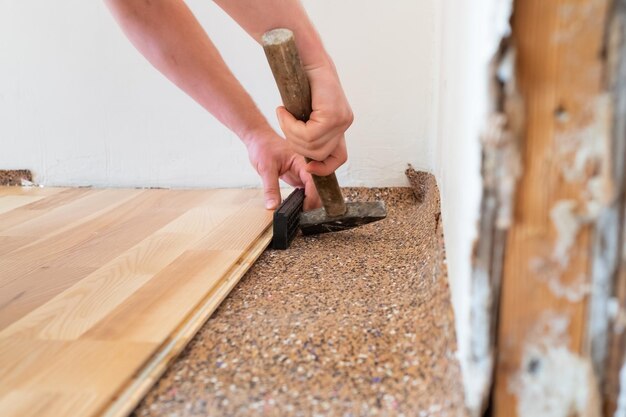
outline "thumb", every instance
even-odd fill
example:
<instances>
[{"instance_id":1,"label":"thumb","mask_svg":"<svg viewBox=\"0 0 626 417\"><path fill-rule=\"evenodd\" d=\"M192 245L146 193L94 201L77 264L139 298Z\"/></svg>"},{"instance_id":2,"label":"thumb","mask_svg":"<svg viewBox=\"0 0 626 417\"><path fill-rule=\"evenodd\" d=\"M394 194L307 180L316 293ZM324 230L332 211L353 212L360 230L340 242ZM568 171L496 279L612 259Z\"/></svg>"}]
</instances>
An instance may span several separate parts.
<instances>
[{"instance_id":1,"label":"thumb","mask_svg":"<svg viewBox=\"0 0 626 417\"><path fill-rule=\"evenodd\" d=\"M281 198L278 178L278 174L273 170L269 170L261 173L261 177L263 184L264 191L265 205L266 209L276 209L281 202Z\"/></svg>"},{"instance_id":2,"label":"thumb","mask_svg":"<svg viewBox=\"0 0 626 417\"><path fill-rule=\"evenodd\" d=\"M297 119L283 106L279 106L276 110L277 120L278 118L279 125L283 133L287 134L287 130L288 130L290 125L297 121Z\"/></svg>"}]
</instances>

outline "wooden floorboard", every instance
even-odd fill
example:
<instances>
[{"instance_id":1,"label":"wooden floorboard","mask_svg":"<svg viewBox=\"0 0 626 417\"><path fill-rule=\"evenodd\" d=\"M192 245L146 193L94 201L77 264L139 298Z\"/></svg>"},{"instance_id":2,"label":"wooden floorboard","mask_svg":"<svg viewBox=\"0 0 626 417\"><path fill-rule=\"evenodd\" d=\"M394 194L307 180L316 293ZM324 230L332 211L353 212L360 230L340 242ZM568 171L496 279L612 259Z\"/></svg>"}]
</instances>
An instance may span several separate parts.
<instances>
[{"instance_id":1,"label":"wooden floorboard","mask_svg":"<svg viewBox=\"0 0 626 417\"><path fill-rule=\"evenodd\" d=\"M0 376L0 415L122 415L130 410L228 293L271 240L271 213L263 208L262 192L255 190L118 190L0 187Z\"/></svg>"}]
</instances>

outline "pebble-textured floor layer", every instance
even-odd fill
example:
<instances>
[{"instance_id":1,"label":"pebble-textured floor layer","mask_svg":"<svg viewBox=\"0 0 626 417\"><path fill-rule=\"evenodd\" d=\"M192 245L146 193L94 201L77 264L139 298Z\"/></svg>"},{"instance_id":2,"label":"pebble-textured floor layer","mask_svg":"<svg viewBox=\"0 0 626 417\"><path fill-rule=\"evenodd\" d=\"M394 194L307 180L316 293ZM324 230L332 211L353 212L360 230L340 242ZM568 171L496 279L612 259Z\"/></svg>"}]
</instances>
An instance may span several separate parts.
<instances>
[{"instance_id":1,"label":"pebble-textured floor layer","mask_svg":"<svg viewBox=\"0 0 626 417\"><path fill-rule=\"evenodd\" d=\"M266 251L135 411L135 416L315 416L464 416L459 366L455 358L454 326L445 271L437 188L429 177L423 202L419 205L410 188L372 189L346 189L346 196L360 200L384 199L388 208L388 218L381 222L341 233L297 238L288 251Z\"/></svg>"},{"instance_id":2,"label":"pebble-textured floor layer","mask_svg":"<svg viewBox=\"0 0 626 417\"><path fill-rule=\"evenodd\" d=\"M28 170L0 170L0 185L5 186L9 185L12 186L18 185L22 185L24 181L31 182L33 181L32 173Z\"/></svg>"}]
</instances>

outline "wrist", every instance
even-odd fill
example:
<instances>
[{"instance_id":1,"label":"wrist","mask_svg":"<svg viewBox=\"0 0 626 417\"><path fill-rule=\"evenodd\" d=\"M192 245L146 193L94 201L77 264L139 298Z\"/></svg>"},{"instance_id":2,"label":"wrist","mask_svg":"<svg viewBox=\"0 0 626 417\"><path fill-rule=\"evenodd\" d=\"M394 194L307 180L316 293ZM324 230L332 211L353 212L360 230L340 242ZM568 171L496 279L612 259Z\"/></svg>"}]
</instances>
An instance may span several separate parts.
<instances>
[{"instance_id":1,"label":"wrist","mask_svg":"<svg viewBox=\"0 0 626 417\"><path fill-rule=\"evenodd\" d=\"M266 138L276 134L269 124L265 123L264 125L255 126L247 129L245 131L238 135L245 146L249 149L253 145Z\"/></svg>"}]
</instances>

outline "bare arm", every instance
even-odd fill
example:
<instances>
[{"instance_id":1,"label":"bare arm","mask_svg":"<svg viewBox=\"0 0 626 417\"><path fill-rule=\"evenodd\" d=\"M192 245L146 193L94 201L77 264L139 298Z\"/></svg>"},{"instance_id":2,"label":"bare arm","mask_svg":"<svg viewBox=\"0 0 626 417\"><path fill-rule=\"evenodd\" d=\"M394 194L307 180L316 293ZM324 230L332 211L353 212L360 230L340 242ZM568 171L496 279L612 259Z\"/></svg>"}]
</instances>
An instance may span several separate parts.
<instances>
[{"instance_id":1,"label":"bare arm","mask_svg":"<svg viewBox=\"0 0 626 417\"><path fill-rule=\"evenodd\" d=\"M269 30L282 27L290 29L294 34L298 49L305 68L317 67L330 64L330 60L315 29L302 6L299 0L214 0L217 4L233 18L253 38L260 43L262 35Z\"/></svg>"},{"instance_id":2,"label":"bare arm","mask_svg":"<svg viewBox=\"0 0 626 417\"><path fill-rule=\"evenodd\" d=\"M240 137L247 147L251 163L263 179L267 208L275 208L280 201L278 177L294 186L306 188L305 208L314 208L320 203L309 172L324 175L331 173L347 159L343 132L352 121L352 115L342 90L335 70L317 34L298 1L290 0L248 0L223 1L219 4L256 39L275 25L288 27L295 30L302 56L311 84L314 110L307 124L295 120L283 107L277 110L279 121L290 145L276 135L247 93L229 70L215 47L183 0L104 0L129 39L150 63ZM321 161L306 164L300 154Z\"/></svg>"},{"instance_id":3,"label":"bare arm","mask_svg":"<svg viewBox=\"0 0 626 417\"><path fill-rule=\"evenodd\" d=\"M353 121L353 115L340 83L334 64L325 50L318 34L308 17L299 0L215 0L215 2L246 30L258 43L266 31L282 27L290 29L294 35L301 59L311 85L313 111L310 117L310 121L305 124L292 117L284 108L280 107L277 112L281 127L292 147L297 152L320 162L309 163L308 171L320 175L327 175L333 172L347 160L347 155L344 134Z\"/></svg>"},{"instance_id":4,"label":"bare arm","mask_svg":"<svg viewBox=\"0 0 626 417\"><path fill-rule=\"evenodd\" d=\"M138 50L147 58L150 63L236 134L246 143L252 139L256 131L270 129L269 125L245 90L229 70L219 53L186 4L180 0L162 0L149 2L142 0L106 0L107 5L127 36Z\"/></svg>"}]
</instances>

